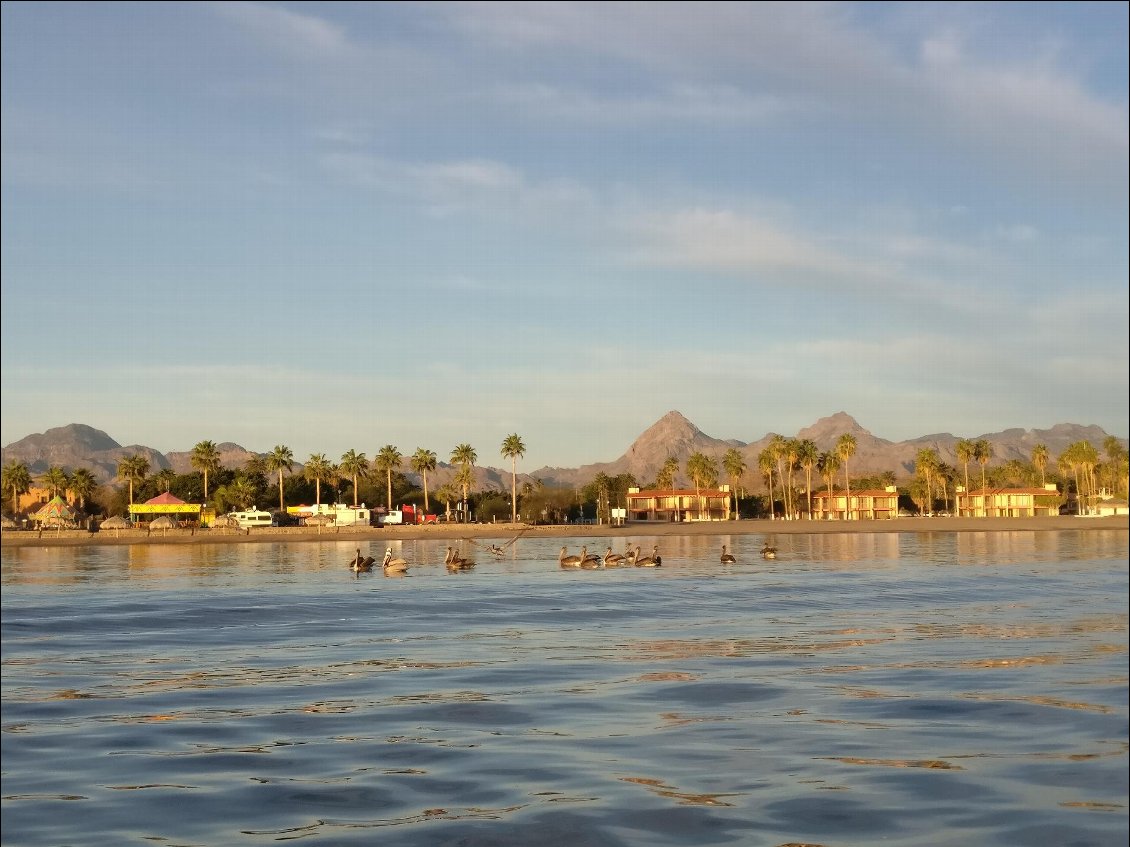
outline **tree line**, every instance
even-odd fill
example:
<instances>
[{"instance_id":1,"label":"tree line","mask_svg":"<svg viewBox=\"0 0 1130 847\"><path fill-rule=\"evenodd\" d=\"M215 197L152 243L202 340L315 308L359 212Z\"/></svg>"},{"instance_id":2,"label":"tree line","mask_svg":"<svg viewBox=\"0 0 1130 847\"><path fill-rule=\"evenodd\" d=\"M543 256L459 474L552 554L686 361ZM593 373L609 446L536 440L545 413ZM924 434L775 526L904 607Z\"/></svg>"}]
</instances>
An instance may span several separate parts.
<instances>
[{"instance_id":1,"label":"tree line","mask_svg":"<svg viewBox=\"0 0 1130 847\"><path fill-rule=\"evenodd\" d=\"M9 514L16 515L19 498L37 482L53 496L70 492L83 512L125 514L131 505L166 491L185 501L209 504L217 513L258 507L277 494L278 512L285 515L287 503L323 503L323 494L334 503L348 495L354 503L411 503L431 512L433 502L443 504L445 517L458 519L499 520L558 523L575 520L610 520L612 507L625 505L629 487L671 489L682 471L697 491L715 488L724 475L735 499L735 513L750 517L811 514L815 478L829 492L882 488L897 484L894 471L852 478L849 466L858 446L852 434L842 434L831 449L821 452L811 440L775 436L757 458L756 467L767 494L749 495L743 484L749 470L742 452L733 447L719 457L695 451L684 463L669 455L652 480L638 481L632 474L608 475L600 471L584 487L549 487L534 479L517 486L517 460L525 456L526 444L516 432L502 440L499 456L511 460L511 490L473 490L477 450L465 442L450 450L450 464L458 468L451 480L432 491L428 477L439 467L436 451L421 447L406 458L395 445L385 445L371 458L351 448L335 463L322 453L311 454L296 475L292 449L278 444L269 453L253 456L239 468L224 468L216 443L204 440L193 447L189 460L195 472L180 475L167 468L153 474L144 456L127 456L118 462L116 477L122 488L100 487L90 470L52 466L35 480L24 463L13 461L3 468L2 490L11 497ZM922 448L916 455L913 476L900 491L922 514L948 508L959 482L970 492L970 464L983 489L1057 484L1061 499L1073 494L1077 502L1092 504L1102 489L1127 496L1127 452L1113 435L1104 441L1105 457L1086 440L1070 445L1054 460L1045 444L1033 446L1029 461L1012 460L990 467L994 452L988 440L960 440L954 449L960 468L943 462L936 448ZM404 473L406 467L418 476L418 485Z\"/></svg>"}]
</instances>

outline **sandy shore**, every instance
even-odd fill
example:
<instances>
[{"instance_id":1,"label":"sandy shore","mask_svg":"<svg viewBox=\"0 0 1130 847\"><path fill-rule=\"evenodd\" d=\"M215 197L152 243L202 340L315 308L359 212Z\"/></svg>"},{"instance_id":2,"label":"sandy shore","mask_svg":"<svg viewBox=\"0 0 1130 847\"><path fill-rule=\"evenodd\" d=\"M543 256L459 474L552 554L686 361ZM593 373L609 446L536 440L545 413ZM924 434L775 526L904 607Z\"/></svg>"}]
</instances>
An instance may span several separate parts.
<instances>
[{"instance_id":1,"label":"sandy shore","mask_svg":"<svg viewBox=\"0 0 1130 847\"><path fill-rule=\"evenodd\" d=\"M93 534L85 531L2 531L0 543L3 547L124 545L143 544L186 544L343 541L371 542L428 539L508 539L519 533L532 538L667 536L672 535L714 535L840 533L1036 531L1073 530L1130 530L1130 516L1086 518L1064 516L1029 518L908 518L850 521L792 521L750 520L712 522L647 524L635 523L622 526L579 524L544 526L505 523L429 526L334 528L257 528L247 531L225 529L156 531L148 535L142 530L102 531Z\"/></svg>"}]
</instances>

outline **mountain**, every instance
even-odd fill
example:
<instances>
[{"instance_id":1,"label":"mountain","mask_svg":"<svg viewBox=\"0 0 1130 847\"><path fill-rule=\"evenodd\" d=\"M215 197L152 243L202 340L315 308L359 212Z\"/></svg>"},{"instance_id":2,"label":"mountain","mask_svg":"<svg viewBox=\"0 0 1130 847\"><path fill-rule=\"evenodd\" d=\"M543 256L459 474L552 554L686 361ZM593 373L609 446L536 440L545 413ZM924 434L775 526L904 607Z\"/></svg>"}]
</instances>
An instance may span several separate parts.
<instances>
[{"instance_id":1,"label":"mountain","mask_svg":"<svg viewBox=\"0 0 1130 847\"><path fill-rule=\"evenodd\" d=\"M139 445L124 447L104 432L82 424L71 424L66 426L50 429L43 433L30 435L2 449L2 461L5 465L13 461L23 462L29 469L33 477L43 473L51 466L59 466L71 471L81 468L87 468L101 484L116 477L118 461L128 456L139 455L148 460L152 473L170 467L169 461L158 451Z\"/></svg>"},{"instance_id":2,"label":"mountain","mask_svg":"<svg viewBox=\"0 0 1130 847\"><path fill-rule=\"evenodd\" d=\"M630 472L642 485L653 481L667 456L674 456L683 469L688 457L697 451L720 460L729 449L738 449L747 465L747 476L757 480L758 456L778 434L768 433L752 443L708 436L678 411L670 411L640 434L617 460L571 468L546 467L519 475L520 481L538 480L547 485L573 486L586 484L600 471L612 476ZM115 479L119 460L128 456L141 455L149 462L151 474L169 468L179 474L192 472L191 450L163 453L141 445L122 446L106 433L86 425L72 424L28 436L2 449L2 463L23 462L35 477L55 464L70 471L87 467L101 484ZM856 450L849 462L851 475L869 475L893 470L899 480L912 476L918 450L935 448L943 461L960 469L955 449L960 438L948 433L927 435L896 443L875 436L843 411L819 420L790 437L812 440L820 451L832 451L841 435L850 434L856 439ZM1108 434L1099 427L1064 423L1045 430L1016 428L969 437L973 441L984 439L993 446L993 466L1013 459L1028 461L1035 444L1045 444L1054 458L1071 444L1085 439L1101 451ZM509 469L474 467L475 490L510 491ZM240 467L255 454L232 442L216 444L225 467ZM428 479L431 492L452 479L457 469L441 462ZM676 479L677 484L690 484L683 474ZM1125 449L1128 439L1118 438Z\"/></svg>"},{"instance_id":3,"label":"mountain","mask_svg":"<svg viewBox=\"0 0 1130 847\"><path fill-rule=\"evenodd\" d=\"M758 457L778 434L771 432L752 442L717 439L705 434L678 412L671 411L638 437L621 457L611 462L592 464L573 469L543 467L528 474L548 485L584 485L601 471L611 476L629 471L643 484L653 481L667 455L676 456L682 469L690 455L697 451L716 458L721 472L721 458L731 448L737 448L745 461L748 476L757 477ZM942 461L960 468L955 446L962 438L947 433L924 436L898 443L879 438L863 427L850 415L842 411L824 418L788 437L812 440L821 452L833 451L841 435L850 434L856 439L856 449L848 464L852 475L870 475L892 470L900 480L913 475L918 450L936 448ZM1101 427L1063 423L1046 430L1013 429L967 437L974 441L984 439L993 446L993 466L1015 459L1027 461L1035 444L1045 444L1054 458L1073 443L1086 440L1100 450L1108 435ZM676 478L676 484L690 484L684 473ZM1128 439L1120 437L1120 443L1126 448Z\"/></svg>"}]
</instances>

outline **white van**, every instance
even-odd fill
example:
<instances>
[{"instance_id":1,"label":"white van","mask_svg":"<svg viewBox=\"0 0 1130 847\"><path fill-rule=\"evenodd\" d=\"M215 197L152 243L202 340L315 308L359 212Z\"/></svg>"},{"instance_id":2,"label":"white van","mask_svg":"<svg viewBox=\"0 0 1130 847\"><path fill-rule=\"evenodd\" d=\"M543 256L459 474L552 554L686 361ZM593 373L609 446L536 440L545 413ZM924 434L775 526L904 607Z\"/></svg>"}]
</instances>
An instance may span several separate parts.
<instances>
[{"instance_id":1,"label":"white van","mask_svg":"<svg viewBox=\"0 0 1130 847\"><path fill-rule=\"evenodd\" d=\"M256 510L247 511L233 512L228 515L237 521L239 527L245 529L256 527L268 527L272 526L273 520L272 516L269 512Z\"/></svg>"}]
</instances>

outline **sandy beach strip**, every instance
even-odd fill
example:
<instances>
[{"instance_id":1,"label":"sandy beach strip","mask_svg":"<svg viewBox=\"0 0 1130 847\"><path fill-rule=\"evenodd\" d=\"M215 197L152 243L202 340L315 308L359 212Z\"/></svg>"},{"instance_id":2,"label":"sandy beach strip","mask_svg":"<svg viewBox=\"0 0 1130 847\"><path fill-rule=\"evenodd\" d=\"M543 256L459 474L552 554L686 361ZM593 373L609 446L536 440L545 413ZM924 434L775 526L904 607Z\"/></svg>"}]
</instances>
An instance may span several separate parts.
<instances>
[{"instance_id":1,"label":"sandy beach strip","mask_svg":"<svg viewBox=\"0 0 1130 847\"><path fill-rule=\"evenodd\" d=\"M261 543L266 542L326 542L330 541L375 542L438 539L508 539L518 535L531 538L610 537L712 535L860 533L993 532L1079 530L1130 530L1130 516L1097 517L1056 516L1019 518L901 518L881 520L829 521L740 520L736 521L657 523L631 523L621 526L578 524L540 526L506 523L428 525L384 527L308 527L188 530L107 530L91 533L84 530L4 530L0 536L3 548L61 546Z\"/></svg>"}]
</instances>

